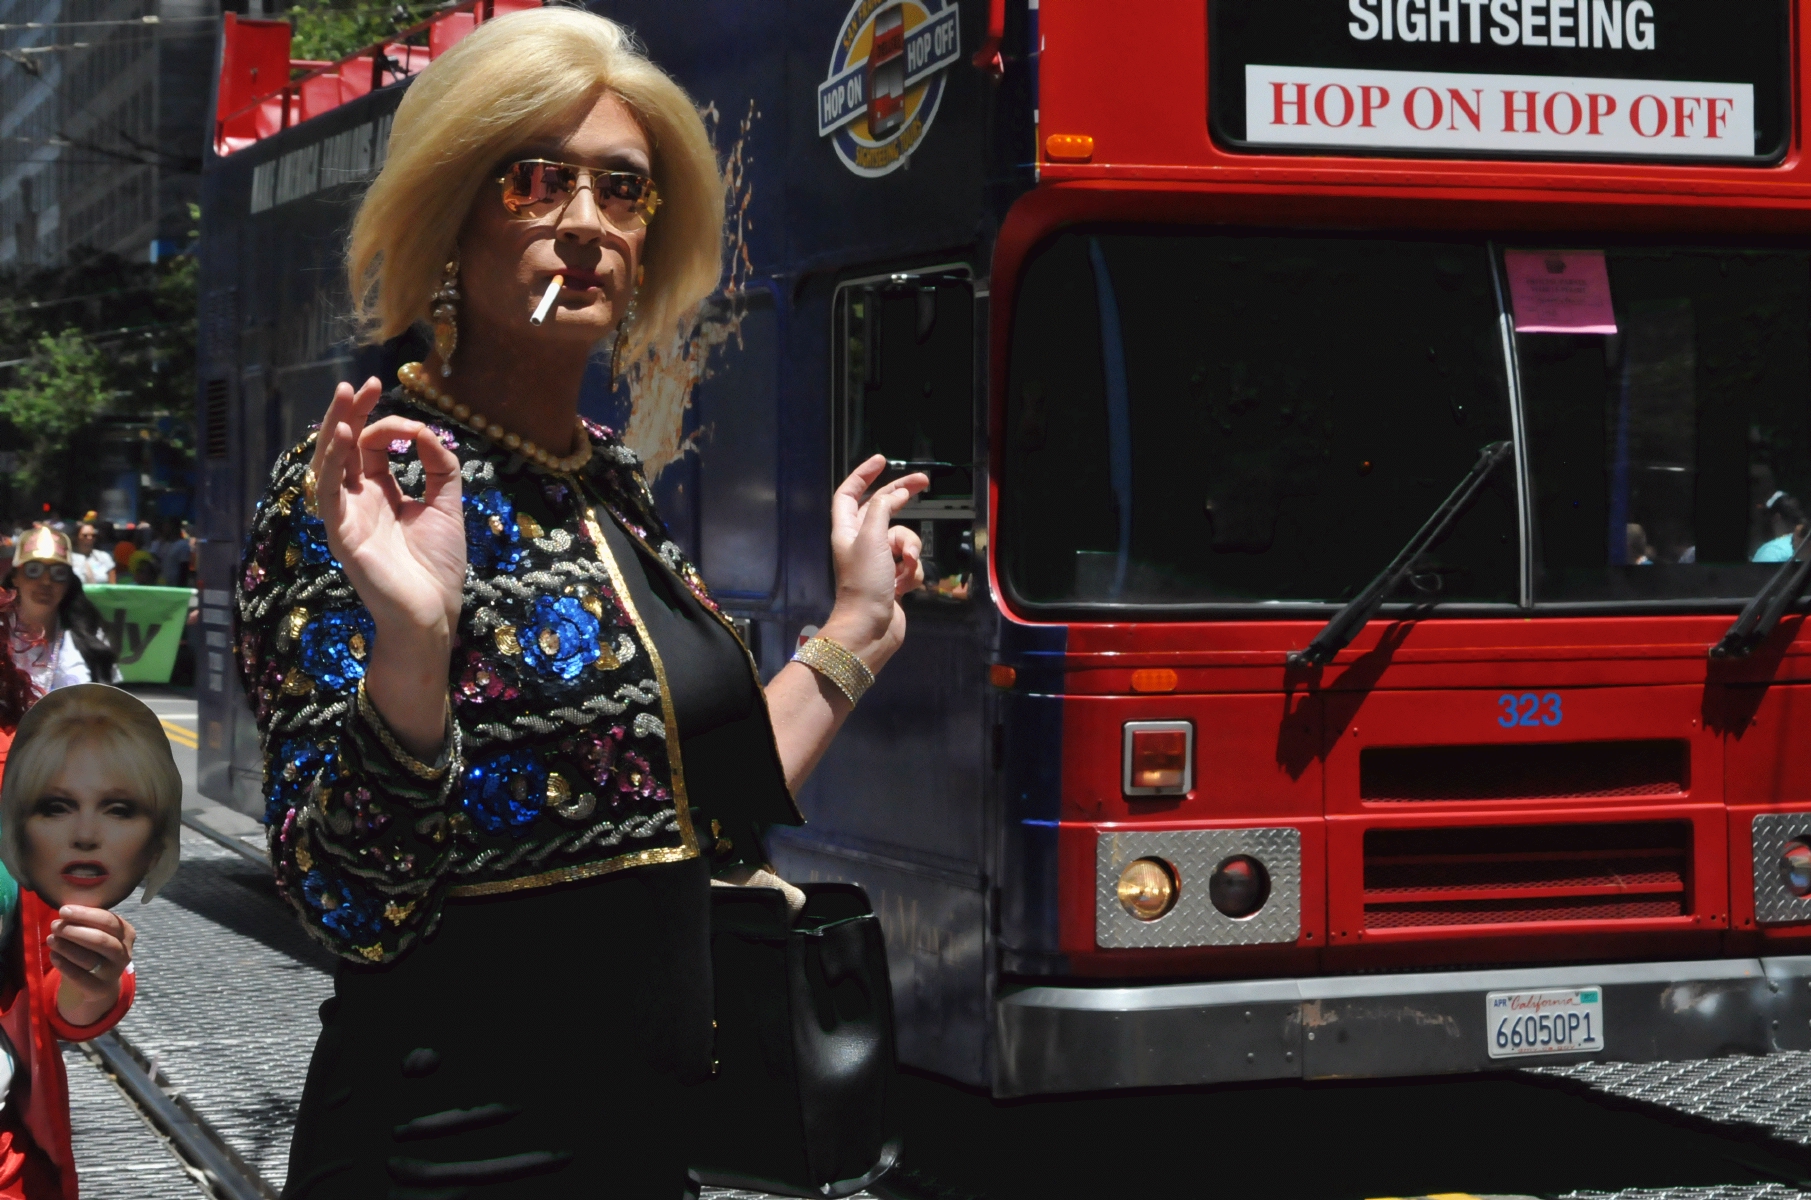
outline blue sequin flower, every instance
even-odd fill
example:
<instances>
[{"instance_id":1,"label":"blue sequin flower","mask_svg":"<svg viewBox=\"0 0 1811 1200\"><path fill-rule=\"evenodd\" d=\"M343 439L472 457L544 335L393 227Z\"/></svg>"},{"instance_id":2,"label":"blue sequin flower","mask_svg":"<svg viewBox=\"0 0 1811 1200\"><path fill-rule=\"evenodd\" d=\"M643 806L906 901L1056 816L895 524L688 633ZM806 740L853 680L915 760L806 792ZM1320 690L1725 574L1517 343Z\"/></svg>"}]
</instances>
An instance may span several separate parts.
<instances>
[{"instance_id":1,"label":"blue sequin flower","mask_svg":"<svg viewBox=\"0 0 1811 1200\"><path fill-rule=\"evenodd\" d=\"M341 565L333 556L329 547L325 525L319 516L309 514L303 511L297 524L297 534L303 561L311 565L327 564L334 570L342 569Z\"/></svg>"},{"instance_id":2,"label":"blue sequin flower","mask_svg":"<svg viewBox=\"0 0 1811 1200\"><path fill-rule=\"evenodd\" d=\"M342 690L356 683L365 674L365 662L375 636L374 622L369 613L361 607L357 609L328 611L307 624L301 633L299 663L301 668L319 684L333 691Z\"/></svg>"},{"instance_id":3,"label":"blue sequin flower","mask_svg":"<svg viewBox=\"0 0 1811 1200\"><path fill-rule=\"evenodd\" d=\"M520 544L521 536L513 502L499 490L492 488L466 499L464 509L469 562L476 570L512 572L520 565L528 550Z\"/></svg>"},{"instance_id":4,"label":"blue sequin flower","mask_svg":"<svg viewBox=\"0 0 1811 1200\"><path fill-rule=\"evenodd\" d=\"M570 682L600 656L599 621L585 610L578 598L541 596L536 599L531 620L519 634L523 661L543 674L554 675Z\"/></svg>"},{"instance_id":5,"label":"blue sequin flower","mask_svg":"<svg viewBox=\"0 0 1811 1200\"><path fill-rule=\"evenodd\" d=\"M303 879L304 900L318 913L322 924L350 941L374 939L380 935L383 906L380 899L351 883L329 879L318 869L309 872Z\"/></svg>"},{"instance_id":6,"label":"blue sequin flower","mask_svg":"<svg viewBox=\"0 0 1811 1200\"><path fill-rule=\"evenodd\" d=\"M332 777L333 752L329 750L324 752L317 744L306 738L293 738L283 742L278 746L271 774L271 786L267 799L264 820L266 824L279 824L288 811L301 805L308 794L313 782L324 766Z\"/></svg>"},{"instance_id":7,"label":"blue sequin flower","mask_svg":"<svg viewBox=\"0 0 1811 1200\"><path fill-rule=\"evenodd\" d=\"M469 767L465 776L461 805L468 818L485 833L495 834L508 831L522 837L544 806L547 788L547 770L530 750L521 749L506 752Z\"/></svg>"}]
</instances>

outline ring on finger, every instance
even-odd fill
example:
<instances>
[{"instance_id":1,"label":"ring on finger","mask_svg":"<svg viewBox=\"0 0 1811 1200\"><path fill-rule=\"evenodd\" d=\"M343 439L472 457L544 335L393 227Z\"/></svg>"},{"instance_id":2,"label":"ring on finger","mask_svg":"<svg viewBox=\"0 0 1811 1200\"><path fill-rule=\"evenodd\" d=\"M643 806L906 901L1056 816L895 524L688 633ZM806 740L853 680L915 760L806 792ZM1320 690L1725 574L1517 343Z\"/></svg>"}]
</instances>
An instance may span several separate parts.
<instances>
[{"instance_id":1,"label":"ring on finger","mask_svg":"<svg viewBox=\"0 0 1811 1200\"><path fill-rule=\"evenodd\" d=\"M311 466L305 469L303 480L304 507L308 515L314 516L318 515L318 479L315 471Z\"/></svg>"}]
</instances>

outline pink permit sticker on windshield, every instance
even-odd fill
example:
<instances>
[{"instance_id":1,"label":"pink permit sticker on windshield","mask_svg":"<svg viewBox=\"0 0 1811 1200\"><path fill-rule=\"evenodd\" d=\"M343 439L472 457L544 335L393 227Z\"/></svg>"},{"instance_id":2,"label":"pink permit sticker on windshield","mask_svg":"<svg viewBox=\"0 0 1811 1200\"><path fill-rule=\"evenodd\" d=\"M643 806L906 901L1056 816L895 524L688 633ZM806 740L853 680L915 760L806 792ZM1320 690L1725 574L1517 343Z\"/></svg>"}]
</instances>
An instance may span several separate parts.
<instances>
[{"instance_id":1,"label":"pink permit sticker on windshield","mask_svg":"<svg viewBox=\"0 0 1811 1200\"><path fill-rule=\"evenodd\" d=\"M1504 251L1517 333L1615 334L1617 329L1604 253L1600 251Z\"/></svg>"}]
</instances>

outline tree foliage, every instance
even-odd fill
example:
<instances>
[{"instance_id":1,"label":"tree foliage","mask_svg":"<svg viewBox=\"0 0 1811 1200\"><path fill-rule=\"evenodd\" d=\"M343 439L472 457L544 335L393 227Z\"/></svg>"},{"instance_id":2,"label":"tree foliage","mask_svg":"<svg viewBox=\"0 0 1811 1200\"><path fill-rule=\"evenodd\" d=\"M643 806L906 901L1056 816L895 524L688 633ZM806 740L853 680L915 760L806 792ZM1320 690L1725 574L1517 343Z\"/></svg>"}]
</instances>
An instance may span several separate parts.
<instances>
[{"instance_id":1,"label":"tree foliage","mask_svg":"<svg viewBox=\"0 0 1811 1200\"><path fill-rule=\"evenodd\" d=\"M324 61L337 60L393 36L398 31L419 23L440 6L432 3L398 3L393 0L309 0L288 10L292 31L291 58Z\"/></svg>"},{"instance_id":2,"label":"tree foliage","mask_svg":"<svg viewBox=\"0 0 1811 1200\"><path fill-rule=\"evenodd\" d=\"M0 450L18 455L19 470L0 482L0 515L19 517L38 514L46 503L65 515L98 506L101 492L123 471L154 475L166 489L187 490L195 443L197 262L190 254L155 263L127 260L113 254L75 252L60 266L0 275L0 360L21 360L0 370Z\"/></svg>"},{"instance_id":3,"label":"tree foliage","mask_svg":"<svg viewBox=\"0 0 1811 1200\"><path fill-rule=\"evenodd\" d=\"M55 335L41 334L17 372L18 384L0 391L0 414L25 442L16 474L18 483L38 492L56 476L75 436L93 423L107 408L113 395L104 355L77 329L68 327Z\"/></svg>"}]
</instances>

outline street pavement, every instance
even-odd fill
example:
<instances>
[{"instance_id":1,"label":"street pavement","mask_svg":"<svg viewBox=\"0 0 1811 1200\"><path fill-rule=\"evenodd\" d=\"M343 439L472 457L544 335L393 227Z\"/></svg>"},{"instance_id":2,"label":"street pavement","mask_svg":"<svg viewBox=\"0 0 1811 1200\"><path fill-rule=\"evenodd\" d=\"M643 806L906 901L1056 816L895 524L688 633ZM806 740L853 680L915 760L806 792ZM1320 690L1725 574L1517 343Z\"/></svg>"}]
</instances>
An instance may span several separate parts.
<instances>
[{"instance_id":1,"label":"street pavement","mask_svg":"<svg viewBox=\"0 0 1811 1200\"><path fill-rule=\"evenodd\" d=\"M875 1191L894 1200L1005 1200L1116 1195L1141 1185L1161 1196L1283 1195L1335 1200L1422 1196L1531 1196L1589 1200L1811 1200L1811 1053L1644 1066L1603 1064L1438 1081L1273 1085L999 1103L940 1081L902 1073L896 1095L906 1145L902 1166ZM139 1079L137 1100L89 1055L67 1048L76 1156L87 1200L185 1200L212 1195L274 1199L284 1178L288 1136L330 981L331 957L306 937L269 885L259 825L196 794L195 703L188 692L140 690L166 724L185 783L183 865L161 895L147 906L130 899L121 911L138 927L139 997L118 1032L165 1097L174 1097L206 1137L238 1158L244 1177L216 1186L153 1120ZM752 1194L706 1190L710 1200L762 1200Z\"/></svg>"}]
</instances>

